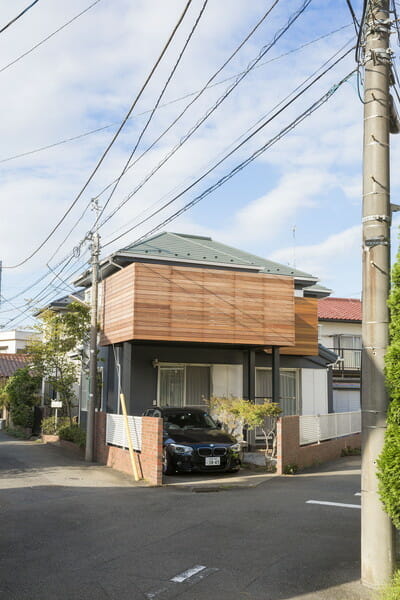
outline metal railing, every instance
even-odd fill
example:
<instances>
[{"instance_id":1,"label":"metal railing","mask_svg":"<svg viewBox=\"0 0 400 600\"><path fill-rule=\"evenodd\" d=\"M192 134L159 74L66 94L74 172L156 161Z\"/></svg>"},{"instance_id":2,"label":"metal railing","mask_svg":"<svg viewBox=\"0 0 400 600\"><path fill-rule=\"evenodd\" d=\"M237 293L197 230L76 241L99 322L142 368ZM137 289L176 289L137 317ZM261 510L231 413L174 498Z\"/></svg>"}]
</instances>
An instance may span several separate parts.
<instances>
[{"instance_id":1,"label":"metal railing","mask_svg":"<svg viewBox=\"0 0 400 600\"><path fill-rule=\"evenodd\" d=\"M106 443L109 444L127 449L128 447L123 415L107 414L106 423ZM142 417L129 416L128 419L132 445L134 450L141 451L142 439Z\"/></svg>"},{"instance_id":2,"label":"metal railing","mask_svg":"<svg viewBox=\"0 0 400 600\"><path fill-rule=\"evenodd\" d=\"M362 349L349 349L339 348L335 348L328 348L337 354L339 358L337 362L333 367L334 371L361 371L361 361Z\"/></svg>"},{"instance_id":3,"label":"metal railing","mask_svg":"<svg viewBox=\"0 0 400 600\"><path fill-rule=\"evenodd\" d=\"M355 412L335 413L320 415L304 415L299 417L300 437L300 445L304 445L314 443L319 443L324 440L337 438L361 432L361 411L355 411Z\"/></svg>"}]
</instances>

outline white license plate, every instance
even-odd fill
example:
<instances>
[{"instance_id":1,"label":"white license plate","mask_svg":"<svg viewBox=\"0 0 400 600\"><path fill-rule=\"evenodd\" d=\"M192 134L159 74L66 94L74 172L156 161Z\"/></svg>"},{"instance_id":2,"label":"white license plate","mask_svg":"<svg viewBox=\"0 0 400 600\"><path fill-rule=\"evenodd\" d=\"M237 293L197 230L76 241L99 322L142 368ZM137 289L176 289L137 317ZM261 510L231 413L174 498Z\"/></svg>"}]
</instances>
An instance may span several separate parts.
<instances>
[{"instance_id":1,"label":"white license plate","mask_svg":"<svg viewBox=\"0 0 400 600\"><path fill-rule=\"evenodd\" d=\"M220 457L206 457L205 460L205 465L208 466L219 466L220 464Z\"/></svg>"}]
</instances>

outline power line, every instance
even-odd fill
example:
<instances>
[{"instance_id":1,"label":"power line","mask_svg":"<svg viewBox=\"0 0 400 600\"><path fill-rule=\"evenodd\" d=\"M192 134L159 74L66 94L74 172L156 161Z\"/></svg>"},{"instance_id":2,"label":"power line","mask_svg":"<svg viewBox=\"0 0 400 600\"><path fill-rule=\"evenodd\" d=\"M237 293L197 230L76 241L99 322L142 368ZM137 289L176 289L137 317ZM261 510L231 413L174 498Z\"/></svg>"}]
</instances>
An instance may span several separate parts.
<instances>
[{"instance_id":1,"label":"power line","mask_svg":"<svg viewBox=\"0 0 400 600\"><path fill-rule=\"evenodd\" d=\"M358 35L358 31L360 26L356 17L353 7L351 3L351 0L346 0L347 5L351 14L353 21L356 34Z\"/></svg>"},{"instance_id":2,"label":"power line","mask_svg":"<svg viewBox=\"0 0 400 600\"><path fill-rule=\"evenodd\" d=\"M85 9L76 15L53 32L47 36L28 50L6 65L0 68L0 73L6 70L15 64L34 51L65 28L87 12L102 0L96 0Z\"/></svg>"},{"instance_id":3,"label":"power line","mask_svg":"<svg viewBox=\"0 0 400 600\"><path fill-rule=\"evenodd\" d=\"M38 0L34 0L33 2L20 13L4 26L0 29L0 34L2 33L9 27L25 14L27 12L36 4L40 1Z\"/></svg>"},{"instance_id":4,"label":"power line","mask_svg":"<svg viewBox=\"0 0 400 600\"><path fill-rule=\"evenodd\" d=\"M133 242L133 244L137 244L145 240L154 233L181 215L225 183L259 156L288 133L293 130L296 126L331 98L330 97L357 71L353 70L337 84L331 87L328 92L287 126L244 161L206 190L162 222L153 228L144 235Z\"/></svg>"},{"instance_id":5,"label":"power line","mask_svg":"<svg viewBox=\"0 0 400 600\"><path fill-rule=\"evenodd\" d=\"M228 153L210 168L200 176L192 183L166 203L160 208L153 212L152 214L110 241L103 245L103 249L149 220L181 197L206 177L264 128L274 119L278 116L292 104L309 89L349 54L354 48L347 51L332 64L316 77L302 90L269 118L260 125L256 129L237 145ZM203 194L207 195L217 187L215 183L200 195L202 200ZM228 177L226 176L220 179L223 183L237 172L237 167L230 173L234 173ZM252 160L257 157L255 155Z\"/></svg>"},{"instance_id":6,"label":"power line","mask_svg":"<svg viewBox=\"0 0 400 600\"><path fill-rule=\"evenodd\" d=\"M229 149L233 147L269 115L278 108L309 81L320 71L325 67L341 53L349 44L353 40L350 40L337 51L310 75L307 77L287 95L258 119L255 123L234 140L221 152L211 161L207 165L212 165L214 161L225 154ZM172 193L173 193L181 187L176 185L175 188L162 197L156 202L134 217L131 221L136 221L136 219L158 205ZM106 237L111 237L116 233L126 227L127 223L119 227ZM186 180L193 180L195 177L190 177Z\"/></svg>"},{"instance_id":7,"label":"power line","mask_svg":"<svg viewBox=\"0 0 400 600\"><path fill-rule=\"evenodd\" d=\"M45 145L10 156L0 159L0 164L4 163L45 151L46 150L78 140L106 130L115 126L121 123L116 121L88 131ZM259 69L272 62L276 62L285 57L302 50L307 47L333 35L352 26L347 24L340 27L296 47L271 59L261 62L254 67L254 69ZM200 92L198 90L184 95L159 105L158 110L169 106L194 96ZM206 89L210 89L228 82L240 76L243 72L241 72L208 85ZM149 109L137 114L136 118L150 113L153 109Z\"/></svg>"},{"instance_id":8,"label":"power line","mask_svg":"<svg viewBox=\"0 0 400 600\"><path fill-rule=\"evenodd\" d=\"M179 142L158 164L126 198L101 222L101 227L117 213L145 184L183 145L212 114L232 92L262 58L279 40L284 35L307 8L312 0L305 0L300 8L291 15L286 24L276 33L271 42L263 46L257 57L252 60L244 72L227 89L220 97L213 106L209 108L206 112L188 132L183 136ZM147 152L158 141L165 135L180 116L178 117L145 152ZM132 168L141 157L140 155L128 168ZM100 192L103 193L107 188Z\"/></svg>"},{"instance_id":9,"label":"power line","mask_svg":"<svg viewBox=\"0 0 400 600\"><path fill-rule=\"evenodd\" d=\"M200 97L210 84L233 58L264 21L274 7L280 0L275 0L271 6L246 36L239 45L218 70L208 80L201 90L195 94L195 97L174 120L169 126L131 165L125 165L124 171L117 179L115 179L102 190L95 198L98 198L115 184L119 182L124 172L134 166L138 161L157 144L185 113L194 102ZM89 202L83 212L71 228L66 237L57 248L51 258L53 258L60 248L61 248L72 232L82 219L90 206ZM189 134L192 135L196 129L195 129ZM232 89L238 85L237 82ZM242 73L247 74L247 70ZM199 127L201 123L197 125ZM168 157L164 160L168 160ZM161 163L159 168L161 168ZM103 222L101 226L105 223Z\"/></svg>"},{"instance_id":10,"label":"power line","mask_svg":"<svg viewBox=\"0 0 400 600\"><path fill-rule=\"evenodd\" d=\"M16 268L28 262L48 241L63 222L77 203L92 180L115 142L130 116L142 94L167 50L175 35L175 34L184 18L192 0L188 0L185 7L171 33L168 39L155 63L126 115L117 130L112 139L106 148L86 182L67 210L40 245L29 255L25 259L14 265L2 267L9 269Z\"/></svg>"},{"instance_id":11,"label":"power line","mask_svg":"<svg viewBox=\"0 0 400 600\"><path fill-rule=\"evenodd\" d=\"M155 113L160 104L161 100L165 93L176 71L187 48L194 34L208 4L208 0L204 0L203 4L191 30L185 41L183 46L173 67L170 72L153 108L132 150L128 159L125 164L110 193L94 223L93 227L96 227L99 221L116 190L123 176L126 172L139 145L152 120Z\"/></svg>"}]
</instances>

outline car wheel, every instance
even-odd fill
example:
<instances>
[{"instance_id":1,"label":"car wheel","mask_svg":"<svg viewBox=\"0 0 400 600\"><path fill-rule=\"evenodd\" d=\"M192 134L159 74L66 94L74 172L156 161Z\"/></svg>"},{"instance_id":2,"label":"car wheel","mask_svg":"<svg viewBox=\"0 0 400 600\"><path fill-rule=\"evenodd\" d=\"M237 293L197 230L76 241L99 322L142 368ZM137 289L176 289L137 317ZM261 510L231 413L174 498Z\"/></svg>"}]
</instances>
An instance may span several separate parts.
<instances>
[{"instance_id":1,"label":"car wheel","mask_svg":"<svg viewBox=\"0 0 400 600\"><path fill-rule=\"evenodd\" d=\"M168 453L166 448L164 448L163 451L163 474L168 475L172 475L175 471L174 467L173 467L171 459Z\"/></svg>"}]
</instances>

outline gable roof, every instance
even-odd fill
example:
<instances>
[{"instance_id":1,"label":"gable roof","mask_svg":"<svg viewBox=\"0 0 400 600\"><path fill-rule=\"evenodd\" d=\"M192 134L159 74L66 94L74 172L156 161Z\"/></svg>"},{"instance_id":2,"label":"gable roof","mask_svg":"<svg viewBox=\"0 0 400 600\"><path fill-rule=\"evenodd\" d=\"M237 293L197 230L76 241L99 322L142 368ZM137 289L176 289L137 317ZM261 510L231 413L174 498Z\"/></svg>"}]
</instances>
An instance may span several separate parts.
<instances>
[{"instance_id":1,"label":"gable roof","mask_svg":"<svg viewBox=\"0 0 400 600\"><path fill-rule=\"evenodd\" d=\"M318 300L318 320L337 321L349 321L361 323L362 319L362 304L360 300L348 298L337 298L331 297Z\"/></svg>"},{"instance_id":2,"label":"gable roof","mask_svg":"<svg viewBox=\"0 0 400 600\"><path fill-rule=\"evenodd\" d=\"M317 282L317 278L305 272L293 268L289 266L280 264L215 241L210 237L168 232L163 232L136 244L125 247L120 252L127 252L137 255L161 259L171 259L175 261L186 260L244 267L257 267L264 272L303 278Z\"/></svg>"},{"instance_id":3,"label":"gable roof","mask_svg":"<svg viewBox=\"0 0 400 600\"><path fill-rule=\"evenodd\" d=\"M5 378L10 377L19 369L25 367L28 363L29 358L27 354L5 354L0 354L0 378Z\"/></svg>"}]
</instances>

